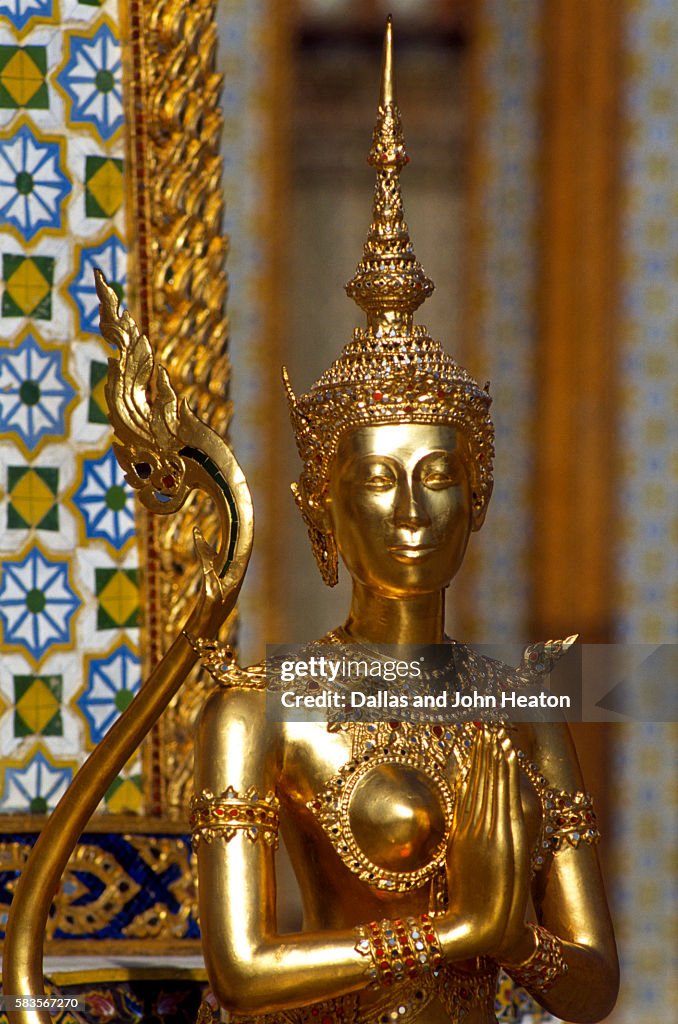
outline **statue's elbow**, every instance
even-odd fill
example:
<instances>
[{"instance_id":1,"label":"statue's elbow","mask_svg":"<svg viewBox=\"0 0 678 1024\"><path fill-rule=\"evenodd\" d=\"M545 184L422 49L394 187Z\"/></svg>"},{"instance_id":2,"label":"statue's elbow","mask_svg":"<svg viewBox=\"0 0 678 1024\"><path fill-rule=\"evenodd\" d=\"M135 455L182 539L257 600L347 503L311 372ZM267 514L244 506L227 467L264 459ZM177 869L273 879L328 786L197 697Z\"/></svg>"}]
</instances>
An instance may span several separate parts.
<instances>
[{"instance_id":1,"label":"statue's elbow","mask_svg":"<svg viewBox=\"0 0 678 1024\"><path fill-rule=\"evenodd\" d=\"M584 997L580 1000L574 1000L578 1005L572 1006L565 1017L574 1024L598 1024L606 1019L612 1013L618 997L620 980L618 962L616 956L611 958L601 957L588 969Z\"/></svg>"},{"instance_id":2,"label":"statue's elbow","mask_svg":"<svg viewBox=\"0 0 678 1024\"><path fill-rule=\"evenodd\" d=\"M600 1003L596 1010L596 1015L593 1019L594 1024L607 1019L614 1009L618 997L620 984L619 969L616 964L614 969L610 968L600 990Z\"/></svg>"},{"instance_id":3,"label":"statue's elbow","mask_svg":"<svg viewBox=\"0 0 678 1024\"><path fill-rule=\"evenodd\" d=\"M266 987L262 982L261 974L256 969L252 959L228 959L208 971L211 990L216 1000L223 1009L235 1014L259 1015L270 1010L270 1000L266 1000Z\"/></svg>"},{"instance_id":4,"label":"statue's elbow","mask_svg":"<svg viewBox=\"0 0 678 1024\"><path fill-rule=\"evenodd\" d=\"M596 1016L591 1019L594 1023L605 1020L613 1010L618 998L620 983L619 963L615 950L601 957L598 967L599 975L599 981L596 987L598 995L598 1004L596 1008Z\"/></svg>"}]
</instances>

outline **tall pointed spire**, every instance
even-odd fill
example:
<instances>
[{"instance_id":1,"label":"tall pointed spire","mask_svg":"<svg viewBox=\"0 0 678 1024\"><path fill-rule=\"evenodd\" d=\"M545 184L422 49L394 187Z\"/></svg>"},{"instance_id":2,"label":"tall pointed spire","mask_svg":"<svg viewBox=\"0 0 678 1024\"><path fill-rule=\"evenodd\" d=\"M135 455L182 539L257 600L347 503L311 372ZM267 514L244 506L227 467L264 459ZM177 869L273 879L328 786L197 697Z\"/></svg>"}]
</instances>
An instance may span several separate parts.
<instances>
[{"instance_id":1,"label":"tall pointed spire","mask_svg":"<svg viewBox=\"0 0 678 1024\"><path fill-rule=\"evenodd\" d=\"M383 48L381 78L380 106L382 109L395 104L395 97L393 67L393 46L392 17L390 14L387 18Z\"/></svg>"},{"instance_id":2,"label":"tall pointed spire","mask_svg":"<svg viewBox=\"0 0 678 1024\"><path fill-rule=\"evenodd\" d=\"M414 310L432 293L434 286L414 254L407 226L404 219L399 176L401 168L409 161L404 142L400 112L395 99L393 64L392 19L388 17L385 30L379 107L368 162L377 169L372 219L361 260L352 279L346 286L346 291L366 313L368 326L374 329L397 329L400 334L411 331Z\"/></svg>"}]
</instances>

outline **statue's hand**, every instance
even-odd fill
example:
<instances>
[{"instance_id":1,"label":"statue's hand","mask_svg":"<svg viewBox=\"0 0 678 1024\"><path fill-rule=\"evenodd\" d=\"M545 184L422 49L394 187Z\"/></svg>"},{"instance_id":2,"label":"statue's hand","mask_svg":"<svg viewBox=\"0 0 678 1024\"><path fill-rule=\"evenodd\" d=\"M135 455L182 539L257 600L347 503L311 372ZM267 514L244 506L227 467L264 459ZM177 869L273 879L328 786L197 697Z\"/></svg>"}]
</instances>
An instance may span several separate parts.
<instances>
[{"instance_id":1,"label":"statue's hand","mask_svg":"<svg viewBox=\"0 0 678 1024\"><path fill-rule=\"evenodd\" d=\"M509 963L521 962L531 953L533 945L533 937L525 922L528 901L530 894L530 860L527 833L520 790L520 774L517 757L509 737L505 733L501 740L505 758L508 764L510 817L513 857L512 897L504 931L499 945L491 951L496 960Z\"/></svg>"},{"instance_id":2,"label":"statue's hand","mask_svg":"<svg viewBox=\"0 0 678 1024\"><path fill-rule=\"evenodd\" d=\"M480 729L474 742L469 771L459 791L448 852L447 870L450 901L448 914L469 926L477 938L477 955L490 954L501 942L506 930L513 899L514 857L511 818L511 787L509 762L502 746L503 737Z\"/></svg>"}]
</instances>

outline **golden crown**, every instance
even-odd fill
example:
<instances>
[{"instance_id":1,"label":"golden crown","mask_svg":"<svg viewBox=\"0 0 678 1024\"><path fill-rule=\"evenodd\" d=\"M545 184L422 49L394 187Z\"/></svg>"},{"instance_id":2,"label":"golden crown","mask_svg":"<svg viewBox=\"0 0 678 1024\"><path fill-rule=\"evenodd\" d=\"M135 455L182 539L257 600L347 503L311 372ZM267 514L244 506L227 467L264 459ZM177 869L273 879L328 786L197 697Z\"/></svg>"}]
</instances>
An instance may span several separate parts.
<instances>
[{"instance_id":1,"label":"golden crown","mask_svg":"<svg viewBox=\"0 0 678 1024\"><path fill-rule=\"evenodd\" d=\"M340 436L349 428L366 424L413 423L453 425L466 433L476 470L473 499L478 507L486 503L491 493L494 430L489 413L491 399L486 385L484 389L431 338L425 326L413 324L413 313L435 288L416 258L404 218L399 176L401 168L408 162L402 131L401 114L394 97L393 78L392 22L389 16L385 34L380 101L368 162L377 169L372 218L361 261L345 290L367 314L367 328L355 328L352 340L305 395L295 396L284 368L283 376L299 453L304 465L298 502L323 494Z\"/></svg>"}]
</instances>

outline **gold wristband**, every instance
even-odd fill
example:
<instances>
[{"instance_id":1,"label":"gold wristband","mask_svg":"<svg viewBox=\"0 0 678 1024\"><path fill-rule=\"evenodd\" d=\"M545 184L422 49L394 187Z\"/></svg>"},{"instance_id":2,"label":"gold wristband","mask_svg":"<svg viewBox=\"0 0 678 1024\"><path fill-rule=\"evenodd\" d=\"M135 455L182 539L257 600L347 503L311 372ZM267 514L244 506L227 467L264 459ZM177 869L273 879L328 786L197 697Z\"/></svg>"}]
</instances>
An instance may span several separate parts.
<instances>
[{"instance_id":1,"label":"gold wristband","mask_svg":"<svg viewBox=\"0 0 678 1024\"><path fill-rule=\"evenodd\" d=\"M193 846L196 850L201 839L209 843L218 837L228 842L240 831L253 843L261 839L268 845L278 848L279 802L272 792L268 792L262 799L255 787L249 787L242 797L233 787L229 786L219 797L207 789L191 798L191 814L190 818Z\"/></svg>"},{"instance_id":2,"label":"gold wristband","mask_svg":"<svg viewBox=\"0 0 678 1024\"><path fill-rule=\"evenodd\" d=\"M434 925L428 914L417 917L409 917L405 919L384 920L357 927L355 950L368 959L366 973L372 987L388 987L407 978L414 979L430 973L437 975L443 962L440 940Z\"/></svg>"},{"instance_id":3,"label":"gold wristband","mask_svg":"<svg viewBox=\"0 0 678 1024\"><path fill-rule=\"evenodd\" d=\"M569 970L564 958L561 940L541 925L529 924L535 940L535 947L531 955L520 964L503 964L504 968L511 976L516 983L531 992L545 992Z\"/></svg>"}]
</instances>

